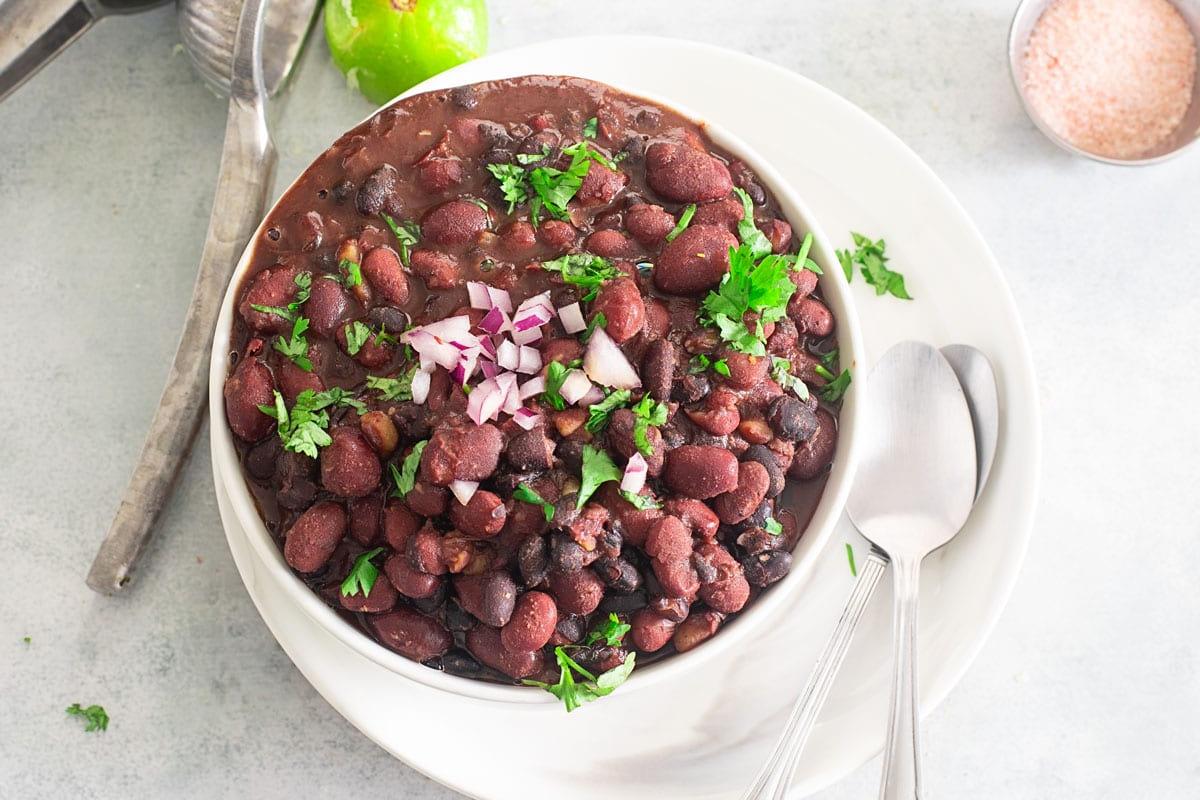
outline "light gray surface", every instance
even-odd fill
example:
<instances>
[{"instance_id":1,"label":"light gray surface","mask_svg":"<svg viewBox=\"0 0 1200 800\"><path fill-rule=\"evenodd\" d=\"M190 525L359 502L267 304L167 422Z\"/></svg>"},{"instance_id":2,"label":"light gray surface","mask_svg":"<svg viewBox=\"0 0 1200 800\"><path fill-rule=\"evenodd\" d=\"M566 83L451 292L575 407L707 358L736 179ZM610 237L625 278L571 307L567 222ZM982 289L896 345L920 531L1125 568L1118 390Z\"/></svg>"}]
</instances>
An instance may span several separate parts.
<instances>
[{"instance_id":1,"label":"light gray surface","mask_svg":"<svg viewBox=\"0 0 1200 800\"><path fill-rule=\"evenodd\" d=\"M931 798L1179 798L1196 796L1200 782L1200 646L1194 562L1200 557L1198 471L1200 311L1193 275L1200 155L1142 170L1122 170L1067 158L1040 137L1020 112L1005 72L1004 41L1011 3L986 0L606 2L602 11L576 0L492 0L494 50L570 33L639 32L694 38L744 50L804 73L866 108L914 147L958 194L1004 264L1033 343L1045 415L1045 478L1035 538L1013 600L975 666L925 727L926 777ZM192 459L135 588L122 598L97 598L82 578L118 500L158 395L193 281L216 174L225 106L203 88L181 53L170 8L104 23L0 107L0 334L10 344L0 380L0 408L8 421L0 450L0 529L6 584L0 595L0 797L364 797L373 791L406 798L454 798L364 739L311 689L276 645L240 585L220 529L205 447ZM276 132L286 180L370 106L347 90L316 39ZM105 704L113 719L106 735L87 734L61 711L74 701ZM823 800L874 796L878 761L820 795Z\"/></svg>"}]
</instances>

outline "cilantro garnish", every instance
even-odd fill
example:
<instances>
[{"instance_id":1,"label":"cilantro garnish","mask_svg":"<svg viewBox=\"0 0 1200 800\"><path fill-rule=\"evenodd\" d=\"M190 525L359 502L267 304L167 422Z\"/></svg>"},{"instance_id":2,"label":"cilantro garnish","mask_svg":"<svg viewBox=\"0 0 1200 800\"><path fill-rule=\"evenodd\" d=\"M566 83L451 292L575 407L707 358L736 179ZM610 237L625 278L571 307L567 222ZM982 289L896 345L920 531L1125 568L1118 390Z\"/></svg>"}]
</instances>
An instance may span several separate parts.
<instances>
[{"instance_id":1,"label":"cilantro garnish","mask_svg":"<svg viewBox=\"0 0 1200 800\"><path fill-rule=\"evenodd\" d=\"M680 218L675 226L666 236L666 241L671 242L688 227L696 211L696 204L692 203L685 208Z\"/></svg>"},{"instance_id":2,"label":"cilantro garnish","mask_svg":"<svg viewBox=\"0 0 1200 800\"><path fill-rule=\"evenodd\" d=\"M379 569L370 561L385 550L382 546L361 554L357 557L347 576L341 585L340 591L342 596L350 596L361 592L364 597L369 594L379 574Z\"/></svg>"},{"instance_id":3,"label":"cilantro garnish","mask_svg":"<svg viewBox=\"0 0 1200 800\"><path fill-rule=\"evenodd\" d=\"M668 409L666 405L655 401L649 394L643 396L641 400L631 408L635 416L634 433L634 440L639 451L644 455L648 456L653 454L653 448L648 437L648 426L660 426L666 423L668 413Z\"/></svg>"},{"instance_id":4,"label":"cilantro garnish","mask_svg":"<svg viewBox=\"0 0 1200 800\"><path fill-rule=\"evenodd\" d=\"M607 325L607 320L606 315L602 312L597 312L587 326L585 330L580 336L581 342L587 343L597 327L605 328Z\"/></svg>"},{"instance_id":5,"label":"cilantro garnish","mask_svg":"<svg viewBox=\"0 0 1200 800\"><path fill-rule=\"evenodd\" d=\"M734 191L741 200L744 212L743 219L738 222L738 234L743 246L747 247L754 258L760 258L771 253L773 249L771 242L757 227L754 220L754 205L747 192L739 187L735 187Z\"/></svg>"},{"instance_id":6,"label":"cilantro garnish","mask_svg":"<svg viewBox=\"0 0 1200 800\"><path fill-rule=\"evenodd\" d=\"M587 290L582 300L586 302L595 298L601 285L605 282L619 277L621 273L608 259L590 254L577 253L566 255L541 263L541 268L547 271L560 273L564 282Z\"/></svg>"},{"instance_id":7,"label":"cilantro garnish","mask_svg":"<svg viewBox=\"0 0 1200 800\"><path fill-rule=\"evenodd\" d=\"M345 326L346 346L348 354L352 356L356 355L361 349L370 337L371 333L370 328L365 324L359 321L356 321Z\"/></svg>"},{"instance_id":8,"label":"cilantro garnish","mask_svg":"<svg viewBox=\"0 0 1200 800\"><path fill-rule=\"evenodd\" d=\"M736 249L730 249L730 271L724 275L719 286L704 298L702 320L718 328L723 339L734 349L747 354L761 357L766 355L763 323L778 321L785 315L788 301L796 289L788 275L790 257L770 254L757 261L750 245L744 243ZM743 320L747 312L752 312L759 316L754 331L748 330Z\"/></svg>"},{"instance_id":9,"label":"cilantro garnish","mask_svg":"<svg viewBox=\"0 0 1200 800\"><path fill-rule=\"evenodd\" d=\"M352 288L362 284L361 264L348 259L341 259L339 263L339 269L344 275L342 282L346 288Z\"/></svg>"},{"instance_id":10,"label":"cilantro garnish","mask_svg":"<svg viewBox=\"0 0 1200 800\"><path fill-rule=\"evenodd\" d=\"M551 361L547 366L545 380L546 388L541 397L555 410L564 410L566 406L565 402L560 393L561 388L570 370L559 361Z\"/></svg>"},{"instance_id":11,"label":"cilantro garnish","mask_svg":"<svg viewBox=\"0 0 1200 800\"><path fill-rule=\"evenodd\" d=\"M620 481L623 473L615 464L607 453L591 445L584 445L582 454L581 483L576 504L576 508L581 508L601 485L610 481Z\"/></svg>"},{"instance_id":12,"label":"cilantro garnish","mask_svg":"<svg viewBox=\"0 0 1200 800\"><path fill-rule=\"evenodd\" d=\"M797 270L806 269L818 275L824 275L823 271L819 265L808 256L814 241L813 234L810 232L805 235L798 253L795 256L794 266Z\"/></svg>"},{"instance_id":13,"label":"cilantro garnish","mask_svg":"<svg viewBox=\"0 0 1200 800\"><path fill-rule=\"evenodd\" d=\"M408 267L410 260L410 248L418 243L420 236L420 227L416 222L408 221L399 224L389 215L381 212L381 216L396 238L399 245L399 257L403 266Z\"/></svg>"},{"instance_id":14,"label":"cilantro garnish","mask_svg":"<svg viewBox=\"0 0 1200 800\"><path fill-rule=\"evenodd\" d=\"M543 210L553 217L560 219L568 219L566 206L579 189L592 161L602 164L610 169L615 169L615 163L592 148L586 139L562 150L563 154L571 157L571 162L565 171L547 166L539 166L527 170L519 164L488 164L488 170L499 183L510 214L518 204L530 202L530 215L534 225L538 223Z\"/></svg>"},{"instance_id":15,"label":"cilantro garnish","mask_svg":"<svg viewBox=\"0 0 1200 800\"><path fill-rule=\"evenodd\" d=\"M829 403L834 403L841 399L851 383L851 375L848 369L843 369L840 374L835 376L823 365L819 364L814 367L814 372L827 380L827 384L819 390L821 399Z\"/></svg>"},{"instance_id":16,"label":"cilantro garnish","mask_svg":"<svg viewBox=\"0 0 1200 800\"><path fill-rule=\"evenodd\" d=\"M582 130L582 135L588 139L595 139L598 132L598 118L593 116L584 123Z\"/></svg>"},{"instance_id":17,"label":"cilantro garnish","mask_svg":"<svg viewBox=\"0 0 1200 800\"><path fill-rule=\"evenodd\" d=\"M589 634L584 644L589 646L602 641L609 647L618 647L622 645L624 636L630 631L631 625L622 622L615 613L610 613L607 619L598 624Z\"/></svg>"},{"instance_id":18,"label":"cilantro garnish","mask_svg":"<svg viewBox=\"0 0 1200 800\"><path fill-rule=\"evenodd\" d=\"M853 577L857 577L857 570L855 560L854 551L850 543L847 542L845 545L849 566Z\"/></svg>"},{"instance_id":19,"label":"cilantro garnish","mask_svg":"<svg viewBox=\"0 0 1200 800\"><path fill-rule=\"evenodd\" d=\"M707 355L702 353L693 356L689 362L689 368L688 370L690 374L699 374L710 368L722 376L729 377L730 373L728 362L724 359L714 361Z\"/></svg>"},{"instance_id":20,"label":"cilantro garnish","mask_svg":"<svg viewBox=\"0 0 1200 800\"><path fill-rule=\"evenodd\" d=\"M327 431L330 419L326 409L332 406L352 407L360 414L365 413L367 407L342 388L334 387L319 393L307 388L298 395L289 414L281 392L274 391L274 406L262 405L257 406L261 412L277 420L277 430L286 450L307 455L312 458L317 458L319 449L333 442Z\"/></svg>"},{"instance_id":21,"label":"cilantro garnish","mask_svg":"<svg viewBox=\"0 0 1200 800\"><path fill-rule=\"evenodd\" d=\"M777 384L786 391L790 390L802 400L807 400L810 394L807 386L802 379L791 374L791 365L789 360L772 356L771 374Z\"/></svg>"},{"instance_id":22,"label":"cilantro garnish","mask_svg":"<svg viewBox=\"0 0 1200 800\"><path fill-rule=\"evenodd\" d=\"M764 529L769 533L776 536L782 535L783 531L783 528L780 522L773 517L769 517L764 524Z\"/></svg>"},{"instance_id":23,"label":"cilantro garnish","mask_svg":"<svg viewBox=\"0 0 1200 800\"><path fill-rule=\"evenodd\" d=\"M712 363L713 370L724 377L730 377L730 369L726 360L724 358L716 361Z\"/></svg>"},{"instance_id":24,"label":"cilantro garnish","mask_svg":"<svg viewBox=\"0 0 1200 800\"><path fill-rule=\"evenodd\" d=\"M612 412L626 405L631 397L631 390L621 389L612 391L602 400L589 406L589 418L584 427L593 434L599 434L608 424Z\"/></svg>"},{"instance_id":25,"label":"cilantro garnish","mask_svg":"<svg viewBox=\"0 0 1200 800\"><path fill-rule=\"evenodd\" d=\"M906 290L904 276L887 267L886 245L884 240L873 241L867 237L855 232L851 232L855 246L854 250L838 250L836 254L848 281L852 280L854 264L858 264L865 282L874 287L877 295L890 294L896 298L908 300L913 299Z\"/></svg>"},{"instance_id":26,"label":"cilantro garnish","mask_svg":"<svg viewBox=\"0 0 1200 800\"><path fill-rule=\"evenodd\" d=\"M392 495L402 499L411 491L415 483L417 471L423 451L428 443L428 439L416 443L403 461L401 469L397 469L395 464L390 464L389 469L395 486Z\"/></svg>"},{"instance_id":27,"label":"cilantro garnish","mask_svg":"<svg viewBox=\"0 0 1200 800\"><path fill-rule=\"evenodd\" d=\"M625 490L620 490L619 492L622 498L639 510L659 509L663 507L662 503L657 500L653 496L636 494Z\"/></svg>"},{"instance_id":28,"label":"cilantro garnish","mask_svg":"<svg viewBox=\"0 0 1200 800\"><path fill-rule=\"evenodd\" d=\"M567 655L566 648L560 646L555 648L555 658L560 667L560 677L558 683L552 684L526 679L524 684L543 688L561 700L569 713L583 704L610 694L626 680L634 668L636 660L636 653L629 653L622 664L598 676L594 675L582 667Z\"/></svg>"},{"instance_id":29,"label":"cilantro garnish","mask_svg":"<svg viewBox=\"0 0 1200 800\"><path fill-rule=\"evenodd\" d=\"M32 640L31 636L27 635L23 637L22 641L27 645L31 644Z\"/></svg>"},{"instance_id":30,"label":"cilantro garnish","mask_svg":"<svg viewBox=\"0 0 1200 800\"><path fill-rule=\"evenodd\" d=\"M313 366L308 356L308 343L304 334L309 326L309 319L302 317L297 317L294 322L290 338L286 339L281 335L275 341L273 347L303 370L307 372L312 372Z\"/></svg>"},{"instance_id":31,"label":"cilantro garnish","mask_svg":"<svg viewBox=\"0 0 1200 800\"><path fill-rule=\"evenodd\" d=\"M528 153L519 153L515 155L516 161L522 165L528 165L546 159L550 154L551 150L549 145L544 145L540 153L526 154Z\"/></svg>"},{"instance_id":32,"label":"cilantro garnish","mask_svg":"<svg viewBox=\"0 0 1200 800\"><path fill-rule=\"evenodd\" d=\"M297 274L293 279L298 289L294 299L285 307L251 304L251 308L257 311L281 317L289 321L294 321L298 316L300 307L308 300L311 292L311 283L312 277L310 272L306 271Z\"/></svg>"},{"instance_id":33,"label":"cilantro garnish","mask_svg":"<svg viewBox=\"0 0 1200 800\"><path fill-rule=\"evenodd\" d=\"M838 362L839 354L839 348L833 348L833 349L822 355L820 357L821 364L828 369L833 369Z\"/></svg>"},{"instance_id":34,"label":"cilantro garnish","mask_svg":"<svg viewBox=\"0 0 1200 800\"><path fill-rule=\"evenodd\" d=\"M378 391L384 401L407 401L412 399L411 386L417 368L415 366L398 378L382 377L368 375L366 379L367 388Z\"/></svg>"},{"instance_id":35,"label":"cilantro garnish","mask_svg":"<svg viewBox=\"0 0 1200 800\"><path fill-rule=\"evenodd\" d=\"M513 492L514 499L530 504L540 506L547 522L552 521L555 513L555 509L554 505L546 501L534 490L526 484L519 484Z\"/></svg>"},{"instance_id":36,"label":"cilantro garnish","mask_svg":"<svg viewBox=\"0 0 1200 800\"><path fill-rule=\"evenodd\" d=\"M520 166L513 164L488 164L487 169L499 183L504 198L508 203L508 213L512 213L517 205L526 203L529 198L529 189L527 181L526 171Z\"/></svg>"},{"instance_id":37,"label":"cilantro garnish","mask_svg":"<svg viewBox=\"0 0 1200 800\"><path fill-rule=\"evenodd\" d=\"M106 731L109 721L109 716L101 705L91 705L85 708L77 702L66 708L66 713L70 715L80 717L86 721L85 732Z\"/></svg>"}]
</instances>

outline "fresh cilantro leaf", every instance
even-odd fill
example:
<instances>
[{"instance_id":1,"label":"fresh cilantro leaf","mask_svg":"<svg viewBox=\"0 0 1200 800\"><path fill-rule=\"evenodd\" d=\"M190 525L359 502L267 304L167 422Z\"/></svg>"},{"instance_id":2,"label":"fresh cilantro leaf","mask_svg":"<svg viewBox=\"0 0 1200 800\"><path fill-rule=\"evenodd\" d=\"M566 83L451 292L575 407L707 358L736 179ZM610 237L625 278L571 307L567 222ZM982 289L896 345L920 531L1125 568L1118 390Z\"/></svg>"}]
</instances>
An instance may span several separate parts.
<instances>
[{"instance_id":1,"label":"fresh cilantro leaf","mask_svg":"<svg viewBox=\"0 0 1200 800\"><path fill-rule=\"evenodd\" d=\"M526 170L516 164L488 164L487 169L499 183L503 197L508 203L508 213L512 213L516 206L528 202L531 191Z\"/></svg>"},{"instance_id":2,"label":"fresh cilantro leaf","mask_svg":"<svg viewBox=\"0 0 1200 800\"><path fill-rule=\"evenodd\" d=\"M711 360L706 354L697 354L690 359L689 364L689 374L698 374L703 372L711 366Z\"/></svg>"},{"instance_id":3,"label":"fresh cilantro leaf","mask_svg":"<svg viewBox=\"0 0 1200 800\"><path fill-rule=\"evenodd\" d=\"M866 283L874 287L877 296L888 294L900 299L912 300L906 289L904 276L900 273L892 270L887 266L886 244L883 239L875 241L859 233L851 232L855 247L853 251L837 251L837 256L849 282L853 278L853 264L858 264L862 275Z\"/></svg>"},{"instance_id":4,"label":"fresh cilantro leaf","mask_svg":"<svg viewBox=\"0 0 1200 800\"><path fill-rule=\"evenodd\" d=\"M273 406L261 405L257 407L261 412L277 420L277 429L286 450L304 454L316 459L320 448L329 445L332 440L327 432L329 417L326 409L332 406L354 407L360 414L366 411L365 405L343 389L334 387L321 393L305 389L298 396L289 414L283 397L277 390L274 394L275 402Z\"/></svg>"},{"instance_id":5,"label":"fresh cilantro leaf","mask_svg":"<svg viewBox=\"0 0 1200 800\"><path fill-rule=\"evenodd\" d=\"M605 328L607 325L607 320L606 315L602 312L597 312L592 319L587 325L585 331L581 334L580 338L583 343L587 343L597 327Z\"/></svg>"},{"instance_id":6,"label":"fresh cilantro leaf","mask_svg":"<svg viewBox=\"0 0 1200 800\"><path fill-rule=\"evenodd\" d=\"M611 647L618 647L622 645L624 636L630 631L631 625L622 622L615 613L610 613L607 619L598 624L589 634L584 644L588 646L601 642Z\"/></svg>"},{"instance_id":7,"label":"fresh cilantro leaf","mask_svg":"<svg viewBox=\"0 0 1200 800\"><path fill-rule=\"evenodd\" d=\"M363 281L360 264L348 259L341 259L339 263L339 269L344 275L342 282L346 288L352 288L356 286L361 285Z\"/></svg>"},{"instance_id":8,"label":"fresh cilantro leaf","mask_svg":"<svg viewBox=\"0 0 1200 800\"><path fill-rule=\"evenodd\" d=\"M772 377L779 386L786 391L790 390L802 400L807 400L810 394L807 386L802 379L791 374L791 366L790 361L772 355L771 362L771 371Z\"/></svg>"},{"instance_id":9,"label":"fresh cilantro leaf","mask_svg":"<svg viewBox=\"0 0 1200 800\"><path fill-rule=\"evenodd\" d=\"M587 290L583 298L585 302L594 299L603 283L619 277L621 273L608 259L591 254L575 253L540 263L542 270L559 273L565 283L575 285Z\"/></svg>"},{"instance_id":10,"label":"fresh cilantro leaf","mask_svg":"<svg viewBox=\"0 0 1200 800\"><path fill-rule=\"evenodd\" d=\"M418 243L420 236L420 227L416 222L408 221L399 224L389 215L381 212L381 216L396 238L399 245L399 257L403 266L408 267L410 262L410 249Z\"/></svg>"},{"instance_id":11,"label":"fresh cilantro leaf","mask_svg":"<svg viewBox=\"0 0 1200 800\"><path fill-rule=\"evenodd\" d=\"M844 395L851 383L851 374L847 368L835 377L821 365L816 365L813 370L830 380L827 384L819 390L820 398L828 403L837 403Z\"/></svg>"},{"instance_id":12,"label":"fresh cilantro leaf","mask_svg":"<svg viewBox=\"0 0 1200 800\"><path fill-rule=\"evenodd\" d=\"M290 338L286 339L282 336L278 337L274 343L273 347L303 370L307 372L312 372L313 366L308 356L308 343L304 334L309 326L309 319L302 317L297 317L294 322Z\"/></svg>"},{"instance_id":13,"label":"fresh cilantro leaf","mask_svg":"<svg viewBox=\"0 0 1200 800\"><path fill-rule=\"evenodd\" d=\"M718 288L707 295L702 302L702 320L716 327L725 341L737 351L761 357L766 355L763 323L776 321L785 316L787 304L796 288L789 276L789 257L770 253L757 260L750 245L743 244L738 248L730 250L730 271L724 275ZM747 312L753 312L758 318L754 331L749 330L744 323Z\"/></svg>"},{"instance_id":14,"label":"fresh cilantro leaf","mask_svg":"<svg viewBox=\"0 0 1200 800\"><path fill-rule=\"evenodd\" d=\"M370 328L365 324L359 321L345 325L346 345L347 353L352 356L356 355L361 349L370 337L371 333Z\"/></svg>"},{"instance_id":15,"label":"fresh cilantro leaf","mask_svg":"<svg viewBox=\"0 0 1200 800\"><path fill-rule=\"evenodd\" d=\"M366 379L366 388L375 390L379 392L383 400L402 402L412 400L411 386L417 367L413 366L410 370L399 377L395 378L368 375Z\"/></svg>"},{"instance_id":16,"label":"fresh cilantro leaf","mask_svg":"<svg viewBox=\"0 0 1200 800\"><path fill-rule=\"evenodd\" d=\"M381 547L377 547L358 556L341 586L340 590L342 596L349 596L360 593L365 597L369 594L379 574L379 569L370 561L385 550Z\"/></svg>"},{"instance_id":17,"label":"fresh cilantro leaf","mask_svg":"<svg viewBox=\"0 0 1200 800\"><path fill-rule=\"evenodd\" d=\"M555 647L555 656L560 669L560 677L558 683L552 684L526 679L524 684L543 688L562 701L569 713L583 704L610 694L626 680L636 664L636 654L631 652L622 664L598 676L594 676L571 658L563 646Z\"/></svg>"},{"instance_id":18,"label":"fresh cilantro leaf","mask_svg":"<svg viewBox=\"0 0 1200 800\"><path fill-rule=\"evenodd\" d=\"M385 324L381 324L379 331L375 332L375 343L380 346L393 345L399 345L399 340L387 331Z\"/></svg>"},{"instance_id":19,"label":"fresh cilantro leaf","mask_svg":"<svg viewBox=\"0 0 1200 800\"><path fill-rule=\"evenodd\" d=\"M725 377L730 377L730 369L726 360L725 359L721 359L713 362L712 366L715 372Z\"/></svg>"},{"instance_id":20,"label":"fresh cilantro leaf","mask_svg":"<svg viewBox=\"0 0 1200 800\"><path fill-rule=\"evenodd\" d=\"M667 422L668 410L666 405L655 401L650 395L645 394L640 401L631 408L635 416L634 431L634 440L639 451L644 455L648 456L653 454L653 448L648 437L648 426L661 426Z\"/></svg>"},{"instance_id":21,"label":"fresh cilantro leaf","mask_svg":"<svg viewBox=\"0 0 1200 800\"><path fill-rule=\"evenodd\" d=\"M576 508L581 508L601 485L610 481L620 481L623 474L606 452L591 445L584 445L582 454L581 483L576 504Z\"/></svg>"},{"instance_id":22,"label":"fresh cilantro leaf","mask_svg":"<svg viewBox=\"0 0 1200 800\"><path fill-rule=\"evenodd\" d=\"M768 517L763 527L769 533L776 536L782 535L783 531L783 527L779 521L772 517Z\"/></svg>"},{"instance_id":23,"label":"fresh cilantro leaf","mask_svg":"<svg viewBox=\"0 0 1200 800\"><path fill-rule=\"evenodd\" d=\"M820 357L821 364L826 368L832 370L837 365L839 357L839 348L833 348L833 349L822 355Z\"/></svg>"},{"instance_id":24,"label":"fresh cilantro leaf","mask_svg":"<svg viewBox=\"0 0 1200 800\"><path fill-rule=\"evenodd\" d=\"M31 636L27 636L29 635L23 637L23 642L27 645L31 644L32 640Z\"/></svg>"},{"instance_id":25,"label":"fresh cilantro leaf","mask_svg":"<svg viewBox=\"0 0 1200 800\"><path fill-rule=\"evenodd\" d=\"M582 130L582 135L588 139L595 139L598 132L598 118L593 116L584 123Z\"/></svg>"},{"instance_id":26,"label":"fresh cilantro leaf","mask_svg":"<svg viewBox=\"0 0 1200 800\"><path fill-rule=\"evenodd\" d=\"M91 705L85 708L77 702L66 708L66 714L79 717L86 721L85 732L106 731L110 720L108 715L103 707L99 705Z\"/></svg>"},{"instance_id":27,"label":"fresh cilantro leaf","mask_svg":"<svg viewBox=\"0 0 1200 800\"><path fill-rule=\"evenodd\" d=\"M528 153L519 153L515 155L515 160L522 165L528 165L545 159L549 157L551 149L548 145L544 145L540 153L526 154Z\"/></svg>"},{"instance_id":28,"label":"fresh cilantro leaf","mask_svg":"<svg viewBox=\"0 0 1200 800\"><path fill-rule=\"evenodd\" d=\"M747 192L739 187L735 187L734 191L741 200L744 212L743 219L739 221L737 226L739 238L743 246L748 248L752 256L757 259L770 254L773 249L771 242L757 227L754 220L754 205Z\"/></svg>"},{"instance_id":29,"label":"fresh cilantro leaf","mask_svg":"<svg viewBox=\"0 0 1200 800\"><path fill-rule=\"evenodd\" d=\"M389 468L394 484L393 496L403 499L412 489L415 483L417 471L423 451L428 443L428 439L416 443L402 463L401 469L397 469L395 464L390 464Z\"/></svg>"},{"instance_id":30,"label":"fresh cilantro leaf","mask_svg":"<svg viewBox=\"0 0 1200 800\"><path fill-rule=\"evenodd\" d=\"M541 397L555 410L564 410L566 406L565 402L560 393L561 388L570 370L559 361L552 361L547 365L545 381L546 388Z\"/></svg>"},{"instance_id":31,"label":"fresh cilantro leaf","mask_svg":"<svg viewBox=\"0 0 1200 800\"><path fill-rule=\"evenodd\" d=\"M795 257L794 265L797 270L806 269L818 275L824 275L823 271L819 265L809 257L809 253L813 244L814 240L813 234L810 232L805 235L800 248Z\"/></svg>"},{"instance_id":32,"label":"fresh cilantro leaf","mask_svg":"<svg viewBox=\"0 0 1200 800\"><path fill-rule=\"evenodd\" d=\"M857 570L855 560L854 551L850 543L847 542L845 545L849 566L851 572L853 577L857 577Z\"/></svg>"},{"instance_id":33,"label":"fresh cilantro leaf","mask_svg":"<svg viewBox=\"0 0 1200 800\"><path fill-rule=\"evenodd\" d=\"M620 496L639 510L660 509L664 505L651 496L631 493L625 490L620 490Z\"/></svg>"},{"instance_id":34,"label":"fresh cilantro leaf","mask_svg":"<svg viewBox=\"0 0 1200 800\"><path fill-rule=\"evenodd\" d=\"M602 432L607 425L612 412L626 405L631 397L631 390L621 389L612 391L602 400L589 406L589 418L585 425L586 430L594 434Z\"/></svg>"},{"instance_id":35,"label":"fresh cilantro leaf","mask_svg":"<svg viewBox=\"0 0 1200 800\"><path fill-rule=\"evenodd\" d=\"M586 139L563 149L563 154L571 157L571 162L565 171L546 166L536 167L528 172L528 182L535 195L536 204L531 204L531 214L536 222L542 209L557 219L568 219L567 205L577 192L592 163L596 162L610 169L615 169L616 164L592 148Z\"/></svg>"},{"instance_id":36,"label":"fresh cilantro leaf","mask_svg":"<svg viewBox=\"0 0 1200 800\"><path fill-rule=\"evenodd\" d=\"M667 234L666 241L671 242L688 227L696 211L696 204L692 203L685 208L674 228Z\"/></svg>"},{"instance_id":37,"label":"fresh cilantro leaf","mask_svg":"<svg viewBox=\"0 0 1200 800\"><path fill-rule=\"evenodd\" d=\"M312 274L306 270L297 274L293 279L298 289L293 299L286 307L282 307L251 304L251 308L257 311L281 317L289 321L294 321L298 316L300 307L308 300L311 292Z\"/></svg>"},{"instance_id":38,"label":"fresh cilantro leaf","mask_svg":"<svg viewBox=\"0 0 1200 800\"><path fill-rule=\"evenodd\" d=\"M522 483L517 486L513 493L514 499L530 504L540 506L547 522L552 521L555 513L555 509L554 505L546 501L534 490L526 484Z\"/></svg>"}]
</instances>

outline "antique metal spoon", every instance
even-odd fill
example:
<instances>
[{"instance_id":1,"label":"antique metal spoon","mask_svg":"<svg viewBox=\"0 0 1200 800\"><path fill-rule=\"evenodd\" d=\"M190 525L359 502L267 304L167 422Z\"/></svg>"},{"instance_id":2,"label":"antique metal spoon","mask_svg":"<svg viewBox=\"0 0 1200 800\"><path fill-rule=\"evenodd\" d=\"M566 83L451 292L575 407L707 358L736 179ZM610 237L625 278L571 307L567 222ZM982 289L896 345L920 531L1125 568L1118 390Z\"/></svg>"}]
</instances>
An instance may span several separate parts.
<instances>
[{"instance_id":1,"label":"antique metal spoon","mask_svg":"<svg viewBox=\"0 0 1200 800\"><path fill-rule=\"evenodd\" d=\"M859 567L857 581L834 631L816 664L808 682L793 708L783 733L752 787L743 797L747 800L784 796L809 737L847 654L861 618L871 600L888 563L888 555L873 546L868 556ZM983 492L988 480L998 444L999 411L996 379L990 363L983 353L970 345L954 344L942 348L941 352L953 368L965 395L974 428L976 445L976 501Z\"/></svg>"}]
</instances>

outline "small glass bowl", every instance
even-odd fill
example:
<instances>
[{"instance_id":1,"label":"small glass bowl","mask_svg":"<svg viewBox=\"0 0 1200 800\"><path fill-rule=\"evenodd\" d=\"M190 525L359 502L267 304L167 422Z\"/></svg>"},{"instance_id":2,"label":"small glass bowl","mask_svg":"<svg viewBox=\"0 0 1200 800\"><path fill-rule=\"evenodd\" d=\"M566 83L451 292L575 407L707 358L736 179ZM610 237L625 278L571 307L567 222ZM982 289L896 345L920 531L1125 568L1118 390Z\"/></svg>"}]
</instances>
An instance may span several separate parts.
<instances>
[{"instance_id":1,"label":"small glass bowl","mask_svg":"<svg viewBox=\"0 0 1200 800\"><path fill-rule=\"evenodd\" d=\"M1116 158L1081 149L1057 134L1035 109L1025 93L1024 52L1034 27L1043 13L1053 0L1021 0L1015 12L1009 33L1008 46L1010 72L1015 89L1029 118L1046 137L1065 151L1104 163L1123 166L1141 166L1159 163L1175 156L1190 148L1200 137L1200 74L1195 82L1191 104L1177 129L1164 141L1148 153L1129 159ZM1200 48L1200 0L1171 0L1188 24Z\"/></svg>"}]
</instances>

